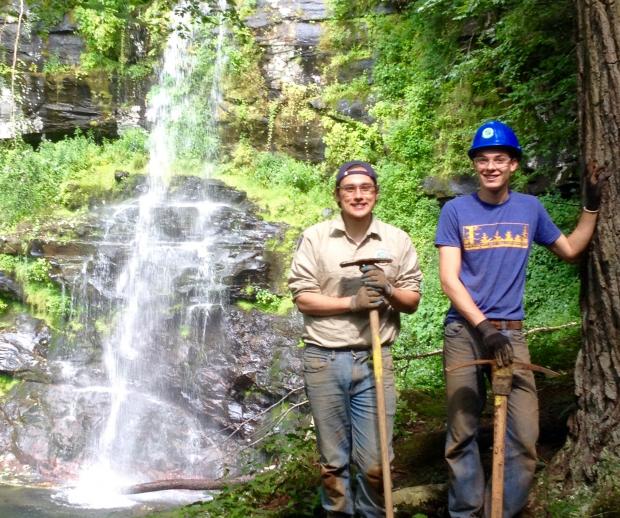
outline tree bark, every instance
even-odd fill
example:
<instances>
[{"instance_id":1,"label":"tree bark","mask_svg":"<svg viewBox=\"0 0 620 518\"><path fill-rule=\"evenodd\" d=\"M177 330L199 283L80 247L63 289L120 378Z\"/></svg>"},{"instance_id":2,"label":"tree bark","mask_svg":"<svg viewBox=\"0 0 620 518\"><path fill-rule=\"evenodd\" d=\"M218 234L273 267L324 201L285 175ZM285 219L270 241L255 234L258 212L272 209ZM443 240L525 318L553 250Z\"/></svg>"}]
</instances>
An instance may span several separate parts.
<instances>
[{"instance_id":1,"label":"tree bark","mask_svg":"<svg viewBox=\"0 0 620 518\"><path fill-rule=\"evenodd\" d=\"M585 161L594 160L611 174L603 191L603 199L596 230L584 267L581 301L584 342L576 363L575 378L578 409L569 422L569 440L559 458L573 482L595 482L605 459L617 459L620 455L620 212L618 208L620 195L620 0L577 0L578 26L579 120L581 155Z\"/></svg>"}]
</instances>

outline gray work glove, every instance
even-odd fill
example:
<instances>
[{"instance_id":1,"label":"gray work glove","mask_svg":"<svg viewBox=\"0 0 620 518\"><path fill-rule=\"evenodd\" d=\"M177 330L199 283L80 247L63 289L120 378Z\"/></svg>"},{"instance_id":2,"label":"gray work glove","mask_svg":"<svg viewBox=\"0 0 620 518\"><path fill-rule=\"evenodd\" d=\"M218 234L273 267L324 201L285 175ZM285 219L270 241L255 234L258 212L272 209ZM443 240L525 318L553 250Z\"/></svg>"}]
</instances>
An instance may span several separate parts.
<instances>
[{"instance_id":1,"label":"gray work glove","mask_svg":"<svg viewBox=\"0 0 620 518\"><path fill-rule=\"evenodd\" d=\"M390 282L387 279L384 271L376 265L365 265L360 268L363 273L362 277L362 281L365 286L375 289L387 297L391 297L394 289Z\"/></svg>"},{"instance_id":2,"label":"gray work glove","mask_svg":"<svg viewBox=\"0 0 620 518\"><path fill-rule=\"evenodd\" d=\"M584 209L595 212L599 210L601 201L602 188L610 174L606 169L605 166L598 166L598 162L594 161L589 161L586 167L586 172L584 180Z\"/></svg>"},{"instance_id":3,"label":"gray work glove","mask_svg":"<svg viewBox=\"0 0 620 518\"><path fill-rule=\"evenodd\" d=\"M362 286L355 295L351 297L350 308L352 312L357 312L365 310L378 309L385 303L382 295L377 291L366 286Z\"/></svg>"},{"instance_id":4,"label":"gray work glove","mask_svg":"<svg viewBox=\"0 0 620 518\"><path fill-rule=\"evenodd\" d=\"M497 329L488 319L485 319L476 326L476 328L481 335L483 344L487 350L493 354L496 360L498 367L508 367L513 361L514 355L513 348L508 338L499 331Z\"/></svg>"}]
</instances>

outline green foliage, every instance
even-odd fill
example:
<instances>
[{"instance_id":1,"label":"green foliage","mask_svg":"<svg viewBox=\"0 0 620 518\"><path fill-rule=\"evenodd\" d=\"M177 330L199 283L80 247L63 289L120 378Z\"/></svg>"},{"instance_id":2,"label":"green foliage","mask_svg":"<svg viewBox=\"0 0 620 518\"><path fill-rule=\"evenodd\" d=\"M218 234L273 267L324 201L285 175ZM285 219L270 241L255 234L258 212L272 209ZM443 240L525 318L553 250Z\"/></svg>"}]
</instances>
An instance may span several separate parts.
<instances>
[{"instance_id":1,"label":"green foliage","mask_svg":"<svg viewBox=\"0 0 620 518\"><path fill-rule=\"evenodd\" d=\"M251 16L255 12L257 5L257 0L235 0L235 2L238 12L240 18L245 18Z\"/></svg>"},{"instance_id":2,"label":"green foliage","mask_svg":"<svg viewBox=\"0 0 620 518\"><path fill-rule=\"evenodd\" d=\"M262 517L267 518L310 518L314 516L319 505L318 491L319 479L319 469L314 436L302 429L297 431L280 431L271 435L262 445L264 451L270 455L271 461L276 465L273 469L258 474L251 482L235 487L231 486L216 494L212 501L193 505L171 513L159 513L155 516L162 518L184 517L219 518L225 517L230 518Z\"/></svg>"},{"instance_id":3,"label":"green foliage","mask_svg":"<svg viewBox=\"0 0 620 518\"><path fill-rule=\"evenodd\" d=\"M8 275L14 274L17 266L20 260L15 256L6 254L0 254L0 271Z\"/></svg>"},{"instance_id":4,"label":"green foliage","mask_svg":"<svg viewBox=\"0 0 620 518\"><path fill-rule=\"evenodd\" d=\"M48 55L43 65L42 72L46 74L60 74L69 72L72 69L69 65L62 63L58 54L57 53L53 53Z\"/></svg>"},{"instance_id":5,"label":"green foliage","mask_svg":"<svg viewBox=\"0 0 620 518\"><path fill-rule=\"evenodd\" d=\"M169 24L169 16L174 3L169 0L33 0L28 3L29 11L28 20L39 34L45 37L53 27L62 21L64 16L69 15L76 22L78 31L87 46L81 58L80 69L85 70L102 70L110 73L114 73L132 80L142 79L152 73L170 29ZM69 71L72 67L62 63L57 55L49 55L43 67L43 73L63 73ZM130 38L143 31L147 32L145 52L138 57L134 56L129 52Z\"/></svg>"},{"instance_id":6,"label":"green foliage","mask_svg":"<svg viewBox=\"0 0 620 518\"><path fill-rule=\"evenodd\" d=\"M536 246L532 250L526 276L526 288L524 301L528 327L555 326L568 322L580 320L579 297L580 283L578 266L560 261L552 254L542 247ZM581 206L574 201L568 202L556 195L541 196L541 200L556 223L567 234L575 225Z\"/></svg>"},{"instance_id":7,"label":"green foliage","mask_svg":"<svg viewBox=\"0 0 620 518\"><path fill-rule=\"evenodd\" d=\"M620 467L617 456L615 452L603 451L602 458L597 464L597 483L593 485L580 484L567 491L565 482L559 483L551 477L544 474L539 484L546 490L546 503L545 514L551 518L581 518L610 517L617 516L620 502L620 482L618 478L618 474Z\"/></svg>"},{"instance_id":8,"label":"green foliage","mask_svg":"<svg viewBox=\"0 0 620 518\"><path fill-rule=\"evenodd\" d=\"M334 170L344 162L355 159L367 161L371 163L376 163L383 148L382 145L381 137L376 127L369 127L363 124L354 122L347 123L337 122L324 117L323 120L323 125L327 131L324 137L324 141L326 146L325 157L326 165L330 170Z\"/></svg>"},{"instance_id":9,"label":"green foliage","mask_svg":"<svg viewBox=\"0 0 620 518\"><path fill-rule=\"evenodd\" d=\"M239 303L240 307L247 310L253 309L257 309L263 312L283 315L289 312L293 307L292 299L288 296L282 296L257 286L248 286L245 290L245 294L255 302L241 301Z\"/></svg>"},{"instance_id":10,"label":"green foliage","mask_svg":"<svg viewBox=\"0 0 620 518\"><path fill-rule=\"evenodd\" d=\"M370 32L365 40L342 40L345 54L361 44L369 45L375 57L372 94L379 101L373 110L392 160L424 168L426 174L449 175L467 170L464 152L476 127L487 118L501 118L515 127L528 156L537 156L539 173L552 174L555 160L574 155L576 139L575 110L576 89L574 44L571 38L574 14L572 2L564 0L550 4L541 0L518 0L486 1L481 0L402 2L403 10L393 15L374 14L372 9L378 2L363 0L348 2L334 0L334 11L342 20L331 28L330 32L355 33L355 29ZM358 16L357 27L352 28L351 18Z\"/></svg>"},{"instance_id":11,"label":"green foliage","mask_svg":"<svg viewBox=\"0 0 620 518\"><path fill-rule=\"evenodd\" d=\"M307 193L324 182L322 176L317 172L316 168L306 163L298 161L283 154L269 153L265 152L259 154L256 164L255 180L265 187L276 185L291 188L303 193Z\"/></svg>"},{"instance_id":12,"label":"green foliage","mask_svg":"<svg viewBox=\"0 0 620 518\"><path fill-rule=\"evenodd\" d=\"M19 380L14 379L10 376L4 374L0 374L0 399L4 397L6 393L10 391L13 387L19 383Z\"/></svg>"},{"instance_id":13,"label":"green foliage","mask_svg":"<svg viewBox=\"0 0 620 518\"><path fill-rule=\"evenodd\" d=\"M81 64L85 70L100 69L124 75L127 69L131 75L140 77L147 70L151 71L165 41L168 31L168 17L172 4L167 0L77 0L73 12L80 34L84 37L87 51L82 55ZM136 63L130 63L127 53L128 45L127 41L132 31L136 32L142 26L149 32L149 50L141 67L134 69L126 67Z\"/></svg>"},{"instance_id":14,"label":"green foliage","mask_svg":"<svg viewBox=\"0 0 620 518\"><path fill-rule=\"evenodd\" d=\"M57 142L43 141L36 151L23 142L16 141L0 144L0 210L3 215L0 229L6 229L25 219L32 221L52 213L60 208L74 210L86 205L93 199L104 198L115 190L114 170L118 168L135 172L144 165L146 153L146 134L141 130L133 130L123 134L117 141L105 141L102 147L97 145L92 136L78 133L73 137Z\"/></svg>"},{"instance_id":15,"label":"green foliage","mask_svg":"<svg viewBox=\"0 0 620 518\"><path fill-rule=\"evenodd\" d=\"M39 34L46 36L51 28L61 22L65 14L71 11L79 2L79 0L29 0L28 5L30 12L30 19Z\"/></svg>"},{"instance_id":16,"label":"green foliage","mask_svg":"<svg viewBox=\"0 0 620 518\"><path fill-rule=\"evenodd\" d=\"M536 332L528 335L528 346L531 355L531 359L534 364L542 365L557 371L571 372L575 365L576 358L581 347L581 332L580 325L573 326L559 329L552 332Z\"/></svg>"},{"instance_id":17,"label":"green foliage","mask_svg":"<svg viewBox=\"0 0 620 518\"><path fill-rule=\"evenodd\" d=\"M307 164L280 153L258 152L245 141L241 141L234 150L231 162L222 164L216 174L230 184L247 192L250 199L259 203L264 212L264 218L273 221L283 221L300 229L321 220L325 209L335 207L333 196L333 185L320 167ZM294 239L287 242L292 246ZM302 212L298 207L305 207Z\"/></svg>"},{"instance_id":18,"label":"green foliage","mask_svg":"<svg viewBox=\"0 0 620 518\"><path fill-rule=\"evenodd\" d=\"M51 266L46 259L22 259L16 261L14 265L14 274L17 280L22 284L26 301L34 310L36 315L47 320L51 325L56 327L60 325L68 315L70 307L70 299L62 294L60 287L53 282L50 277L50 270Z\"/></svg>"}]
</instances>

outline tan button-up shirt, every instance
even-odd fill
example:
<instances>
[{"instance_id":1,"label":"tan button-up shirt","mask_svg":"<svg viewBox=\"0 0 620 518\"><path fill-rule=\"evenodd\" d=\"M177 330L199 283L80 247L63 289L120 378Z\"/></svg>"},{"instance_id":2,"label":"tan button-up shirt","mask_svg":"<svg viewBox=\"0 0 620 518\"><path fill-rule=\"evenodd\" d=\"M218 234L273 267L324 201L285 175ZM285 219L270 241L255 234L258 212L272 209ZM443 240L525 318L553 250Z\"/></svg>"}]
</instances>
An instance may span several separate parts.
<instances>
[{"instance_id":1,"label":"tan button-up shirt","mask_svg":"<svg viewBox=\"0 0 620 518\"><path fill-rule=\"evenodd\" d=\"M393 262L380 265L391 284L395 287L419 292L422 278L418 263L417 254L408 235L402 230L373 218L365 238L357 245L346 233L344 223L340 215L337 219L316 224L303 233L293 260L288 281L294 300L303 293L316 293L336 297L343 297L355 295L361 285L361 273L358 266L340 268L340 262L365 258L391 258ZM313 316L304 314L304 326L303 341L329 348L351 347L356 348L371 348L371 339L368 312L362 311L330 316ZM380 310L380 337L383 345L392 344L397 337L400 327L399 312L389 306Z\"/></svg>"}]
</instances>

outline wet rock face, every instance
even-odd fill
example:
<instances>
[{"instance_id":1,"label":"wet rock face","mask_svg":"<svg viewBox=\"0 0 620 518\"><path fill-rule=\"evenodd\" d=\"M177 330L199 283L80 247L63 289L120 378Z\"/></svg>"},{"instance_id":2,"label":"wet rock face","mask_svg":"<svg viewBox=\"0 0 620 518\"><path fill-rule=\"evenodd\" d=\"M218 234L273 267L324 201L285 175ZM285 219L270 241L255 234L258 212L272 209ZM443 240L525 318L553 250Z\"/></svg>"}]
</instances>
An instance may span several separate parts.
<instances>
[{"instance_id":1,"label":"wet rock face","mask_svg":"<svg viewBox=\"0 0 620 518\"><path fill-rule=\"evenodd\" d=\"M320 81L321 68L327 56L319 51L317 47L323 30L321 23L330 18L324 1L318 0L300 1L294 2L282 0L260 0L257 4L256 13L246 20L246 24L253 29L259 44L265 51L263 66L268 86L273 96L279 95L285 83L306 84L316 83Z\"/></svg>"},{"instance_id":2,"label":"wet rock face","mask_svg":"<svg viewBox=\"0 0 620 518\"><path fill-rule=\"evenodd\" d=\"M171 246L189 246L204 237L192 223L192 200L200 200L209 192L211 217L204 234L210 234L212 254L206 256L214 268L217 280L210 305L197 303L206 295L199 263L180 265L171 281L171 307L157 317L156 345L141 352L140 363L126 365L137 374L129 389L135 408L121 417L130 424L134 446L116 461L149 474L144 479L168 478L172 475L219 477L224 463L235 469L234 454L245 441L258 439L257 432L268 423L271 414L265 410L287 395L293 403L303 396L300 364L300 351L296 346L301 330L301 319L243 311L229 304L242 296L248 283L269 288L270 266L264 256L265 242L281 230L258 219L244 194L228 188L220 182L193 178L179 178L172 183L167 205L154 212L163 230L159 238ZM40 239L30 244L30 253L53 262L56 279L73 295L77 331L54 337L54 346L49 348L50 332L40 321L23 317L11 328L0 333L0 370L24 380L0 404L0 469L21 480L56 482L74 479L85 461L93 458L98 438L107 426L113 400L106 360L106 344L119 340L112 323L125 308L122 293L118 293L115 282L130 256L134 229L138 211L135 199L102 210L80 227L76 241ZM188 441L196 447L195 466L184 455ZM145 370L159 373L154 377L139 375ZM118 443L127 443L127 437L120 437Z\"/></svg>"},{"instance_id":3,"label":"wet rock face","mask_svg":"<svg viewBox=\"0 0 620 518\"><path fill-rule=\"evenodd\" d=\"M264 50L261 68L268 92L269 99L282 101L272 123L273 127L268 128L267 113L261 127L257 124L252 134L261 136L254 140L259 147L269 140L273 150L281 151L302 160L318 162L324 159L325 147L320 116L324 108L320 99L321 90L328 81L324 76L326 67L334 51L320 45L322 39L325 35L326 25L332 15L325 0L258 0L254 13L243 21L251 30L258 44ZM368 112L373 100L365 99L344 99L335 102L331 108L348 118L368 123L373 122ZM374 61L370 59L361 59L342 67L338 74L338 82L345 83L365 75L371 80ZM308 95L300 104L292 97L293 106L286 106L292 100L288 98L287 89L292 86L306 88ZM315 118L306 119L296 118L295 114L306 108L315 109ZM237 137L236 133L227 131L224 124L224 144L234 143ZM225 101L234 105L235 99L227 100L224 92ZM282 115L283 111L289 111L289 116Z\"/></svg>"},{"instance_id":4,"label":"wet rock face","mask_svg":"<svg viewBox=\"0 0 620 518\"><path fill-rule=\"evenodd\" d=\"M260 66L266 89L266 99L288 102L286 88L291 87L318 87L322 85L322 74L329 55L318 47L324 28L323 23L330 18L325 0L258 0L254 13L244 21L263 51ZM269 110L266 105L260 109L264 116L252 121L251 141L260 149L268 142L272 150L284 152L299 159L317 162L324 158L323 130L318 118L310 120L290 120L291 116L283 118L277 112L270 128ZM240 136L234 122L227 115L238 102L234 89L232 93L223 92L224 100L221 106L220 133L224 147L233 148ZM302 106L288 107L293 119Z\"/></svg>"},{"instance_id":5,"label":"wet rock face","mask_svg":"<svg viewBox=\"0 0 620 518\"><path fill-rule=\"evenodd\" d=\"M18 316L13 327L0 333L0 372L17 378L43 382L51 380L46 358L51 336L49 328L40 320L24 314Z\"/></svg>"},{"instance_id":6,"label":"wet rock face","mask_svg":"<svg viewBox=\"0 0 620 518\"><path fill-rule=\"evenodd\" d=\"M477 177L462 175L449 178L442 178L429 176L425 178L423 186L424 193L430 196L436 198L442 203L456 196L473 193L477 191L478 187L478 182Z\"/></svg>"},{"instance_id":7,"label":"wet rock face","mask_svg":"<svg viewBox=\"0 0 620 518\"><path fill-rule=\"evenodd\" d=\"M21 286L15 281L4 273L0 271L0 294L19 301L23 301L23 295Z\"/></svg>"},{"instance_id":8,"label":"wet rock face","mask_svg":"<svg viewBox=\"0 0 620 518\"><path fill-rule=\"evenodd\" d=\"M30 11L26 11L18 39L17 35L18 21L16 17L0 13L0 22L4 25L0 35L0 52L6 65L11 66L14 46L17 39L17 58L21 64L16 89L17 100L12 98L10 90L4 87L0 93L0 140L19 134L35 142L43 133L50 139L72 134L78 128L85 130L91 129L101 136L116 136L119 127L130 125L134 126L143 122L145 97L151 81L119 81L117 77L110 78L104 73L76 74L66 70L79 64L85 45L68 15L55 27L51 28L47 37L42 39L36 32ZM140 42L144 36L137 28L128 39L128 53L130 62L135 58L143 46ZM16 112L24 115L14 127L12 115Z\"/></svg>"}]
</instances>

